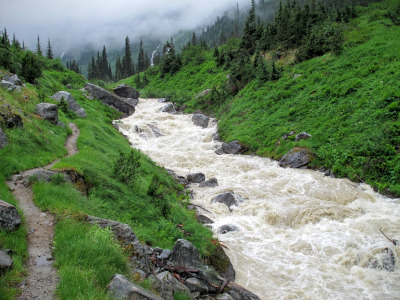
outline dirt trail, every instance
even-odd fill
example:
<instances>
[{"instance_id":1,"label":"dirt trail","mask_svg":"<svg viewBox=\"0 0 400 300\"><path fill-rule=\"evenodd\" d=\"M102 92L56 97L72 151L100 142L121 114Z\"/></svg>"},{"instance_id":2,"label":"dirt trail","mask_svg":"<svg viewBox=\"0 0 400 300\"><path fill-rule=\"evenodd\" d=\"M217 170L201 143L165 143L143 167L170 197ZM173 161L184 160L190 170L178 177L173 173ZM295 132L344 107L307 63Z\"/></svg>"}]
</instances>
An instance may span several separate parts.
<instances>
[{"instance_id":1,"label":"dirt trail","mask_svg":"<svg viewBox=\"0 0 400 300\"><path fill-rule=\"evenodd\" d=\"M52 163L43 167L25 171L18 175L13 176L12 181L7 182L12 190L14 195L19 200L19 206L23 211L27 223L28 233L28 250L29 256L27 262L27 270L28 274L26 280L21 284L22 293L18 298L19 300L32 299L39 299L46 300L54 299L54 295L58 280L56 270L53 266L52 249L54 230L54 220L52 215L47 212L42 212L33 204L33 194L30 186L24 186L24 179L28 177L34 172L38 170L49 169L60 160L57 160ZM77 153L76 142L80 132L75 124L70 123L69 126L73 132L67 139L65 146L68 152L68 157Z\"/></svg>"}]
</instances>

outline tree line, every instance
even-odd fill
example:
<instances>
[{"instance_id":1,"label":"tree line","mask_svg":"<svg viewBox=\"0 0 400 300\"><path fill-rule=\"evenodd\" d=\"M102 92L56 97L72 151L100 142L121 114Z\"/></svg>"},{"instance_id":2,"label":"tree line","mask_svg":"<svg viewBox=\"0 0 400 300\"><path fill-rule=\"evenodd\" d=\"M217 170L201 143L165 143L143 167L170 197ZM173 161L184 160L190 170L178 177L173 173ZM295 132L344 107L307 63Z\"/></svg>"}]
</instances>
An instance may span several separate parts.
<instances>
[{"instance_id":1,"label":"tree line","mask_svg":"<svg viewBox=\"0 0 400 300\"><path fill-rule=\"evenodd\" d=\"M118 54L115 65L115 70L113 75L112 71L111 66L108 60L107 55L106 47L104 45L101 55L98 51L95 59L94 55L88 65L88 79L90 80L99 79L105 81L118 81L124 78L130 77L137 73L145 71L150 65L150 59L147 51L144 51L143 44L143 40L140 41L139 50L138 60L136 66L133 61L132 56L132 52L130 44L130 40L128 36L125 39L125 43L124 54L121 59L120 54Z\"/></svg>"}]
</instances>

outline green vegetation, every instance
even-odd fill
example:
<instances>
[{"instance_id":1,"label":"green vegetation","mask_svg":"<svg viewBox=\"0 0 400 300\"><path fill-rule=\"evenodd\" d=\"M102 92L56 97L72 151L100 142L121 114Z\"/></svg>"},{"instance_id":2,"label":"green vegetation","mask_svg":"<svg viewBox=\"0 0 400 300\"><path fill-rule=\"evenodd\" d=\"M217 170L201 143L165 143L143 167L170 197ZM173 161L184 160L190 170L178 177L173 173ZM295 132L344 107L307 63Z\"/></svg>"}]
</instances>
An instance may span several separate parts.
<instances>
[{"instance_id":1,"label":"green vegetation","mask_svg":"<svg viewBox=\"0 0 400 300\"><path fill-rule=\"evenodd\" d=\"M75 183L64 183L59 176L54 176L50 182L32 182L35 204L43 210L48 210L56 215L57 223L55 235L55 258L56 266L59 270L60 282L57 288L57 294L62 299L107 299L105 289L112 275L117 272L130 276L128 265L130 252L121 247L108 230L86 224L83 217L88 214L129 224L142 242L154 246L171 249L177 239L184 238L193 242L204 256L210 255L215 247L211 242L212 232L197 222L194 213L183 208L188 205L188 198L182 189L164 169L157 166L145 155L131 148L128 142L112 125L112 121L120 117L119 113L95 100L87 100L79 89L86 83L81 75L64 68L58 61L40 57L42 75L34 80L35 84L28 84L21 94L0 89L0 107L2 113L13 113L21 116L24 124L23 128L7 128L2 122L0 125L6 134L9 142L0 152L0 187L1 199L18 206L5 182L12 175L24 170L48 164L58 158L62 158L54 167L83 179ZM56 103L49 97L59 90L68 90L85 110L88 116L85 120L66 110L66 106L60 103L59 120L65 124L75 122L81 131L77 144L79 153L72 157L64 157L66 153L64 145L66 137L72 131L67 127L61 127L41 119L33 113L36 105L42 101ZM0 248L9 248L13 250L14 268L0 278L0 293L7 299L15 299L18 293L18 283L24 279L25 273L23 264L27 257L26 225L24 221L21 228L13 232L0 232ZM191 236L186 235L177 227L179 223ZM2 69L2 73L8 72Z\"/></svg>"},{"instance_id":2,"label":"green vegetation","mask_svg":"<svg viewBox=\"0 0 400 300\"><path fill-rule=\"evenodd\" d=\"M379 191L391 195L400 195L399 123L400 91L397 83L400 73L399 47L400 43L400 27L395 25L390 13L396 5L396 1L388 0L355 9L358 17L348 22L343 33L343 49L340 54L328 53L310 60L295 64L296 53L301 49L274 49L263 54L261 62L270 67L270 73L257 73L256 61L260 62L259 53L239 59L235 55L240 52L240 40L231 39L217 50L209 50L192 47L188 51L199 51L190 61L183 63L178 72L162 77L162 71L154 67L146 71L150 83L141 91L143 97L166 97L187 107L188 113L199 109L220 119L219 132L226 141L238 139L249 147L251 152L278 159L295 146L307 147L316 155L311 167L317 168L323 166L332 170L336 176L367 182ZM312 135L311 140L295 141L291 138L284 140L283 135L293 130L297 133L305 131ZM274 61L280 78L272 78ZM195 97L207 88L212 90L207 96ZM124 80L134 85L132 78ZM225 58L221 61L221 52ZM259 77L268 74L266 78Z\"/></svg>"}]
</instances>

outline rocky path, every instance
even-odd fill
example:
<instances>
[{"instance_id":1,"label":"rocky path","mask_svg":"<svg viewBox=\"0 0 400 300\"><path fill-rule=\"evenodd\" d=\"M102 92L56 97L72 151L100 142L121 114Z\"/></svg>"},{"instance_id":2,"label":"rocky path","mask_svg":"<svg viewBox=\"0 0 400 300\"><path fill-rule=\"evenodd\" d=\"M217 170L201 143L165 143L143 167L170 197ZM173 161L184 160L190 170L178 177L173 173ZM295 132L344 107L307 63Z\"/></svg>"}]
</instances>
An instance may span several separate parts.
<instances>
[{"instance_id":1,"label":"rocky path","mask_svg":"<svg viewBox=\"0 0 400 300\"><path fill-rule=\"evenodd\" d=\"M19 200L19 206L23 211L27 223L28 233L28 250L29 256L27 262L27 270L28 274L26 279L21 286L22 293L18 299L22 300L29 299L43 299L41 300L53 299L58 280L56 270L53 266L52 249L54 230L54 220L52 215L47 212L42 212L33 204L33 193L31 187L24 185L25 178L29 177L29 175L38 170L44 170L49 169L60 160L57 160L52 163L43 167L25 171L18 175L13 176L12 180L7 183L12 190L14 195ZM79 130L75 124L70 123L69 126L73 132L67 139L65 146L68 152L68 156L74 155L78 152L76 146L76 141L79 135Z\"/></svg>"}]
</instances>

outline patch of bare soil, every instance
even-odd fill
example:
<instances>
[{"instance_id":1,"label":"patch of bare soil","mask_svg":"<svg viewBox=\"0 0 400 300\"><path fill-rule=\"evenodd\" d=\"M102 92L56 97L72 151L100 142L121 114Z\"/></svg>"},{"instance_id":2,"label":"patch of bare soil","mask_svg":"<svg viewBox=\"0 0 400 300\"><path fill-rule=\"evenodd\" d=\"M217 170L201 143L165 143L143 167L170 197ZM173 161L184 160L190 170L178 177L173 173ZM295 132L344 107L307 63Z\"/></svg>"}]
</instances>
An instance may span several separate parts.
<instances>
[{"instance_id":1,"label":"patch of bare soil","mask_svg":"<svg viewBox=\"0 0 400 300\"><path fill-rule=\"evenodd\" d=\"M19 200L19 206L23 211L27 223L28 233L28 251L29 255L26 266L28 274L26 280L21 284L22 294L17 298L21 300L30 299L39 299L46 300L55 298L55 292L58 280L57 272L53 265L52 249L54 230L54 220L52 215L47 212L41 212L33 203L33 195L31 187L24 185L24 179L30 176L34 171L42 169L50 169L58 160L44 167L25 171L18 175L13 176L8 183L14 195ZM72 123L68 126L72 129L72 133L67 139L65 146L68 152L68 156L72 156L78 152L76 145L76 141L79 135L79 130L76 125Z\"/></svg>"}]
</instances>

